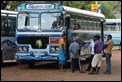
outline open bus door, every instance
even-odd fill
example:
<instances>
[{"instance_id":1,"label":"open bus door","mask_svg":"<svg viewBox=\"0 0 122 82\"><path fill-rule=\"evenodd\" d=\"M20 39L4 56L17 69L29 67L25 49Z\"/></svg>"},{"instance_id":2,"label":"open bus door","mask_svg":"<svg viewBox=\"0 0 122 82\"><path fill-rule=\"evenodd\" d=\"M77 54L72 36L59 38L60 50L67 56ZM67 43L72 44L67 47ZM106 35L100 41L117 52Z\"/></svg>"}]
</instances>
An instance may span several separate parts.
<instances>
[{"instance_id":1,"label":"open bus door","mask_svg":"<svg viewBox=\"0 0 122 82\"><path fill-rule=\"evenodd\" d=\"M67 48L66 52L67 56L67 60L69 60L70 59L69 52L70 41L71 37L70 26L70 15L66 15L65 20L66 31L67 41L66 50Z\"/></svg>"}]
</instances>

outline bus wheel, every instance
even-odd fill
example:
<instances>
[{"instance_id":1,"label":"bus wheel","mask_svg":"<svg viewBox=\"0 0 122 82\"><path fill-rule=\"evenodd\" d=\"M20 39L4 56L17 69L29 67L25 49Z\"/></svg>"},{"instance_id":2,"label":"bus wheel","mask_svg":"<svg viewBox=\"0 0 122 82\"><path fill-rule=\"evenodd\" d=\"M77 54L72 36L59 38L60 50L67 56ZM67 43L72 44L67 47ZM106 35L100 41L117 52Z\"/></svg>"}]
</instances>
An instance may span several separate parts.
<instances>
[{"instance_id":1,"label":"bus wheel","mask_svg":"<svg viewBox=\"0 0 122 82\"><path fill-rule=\"evenodd\" d=\"M33 66L34 68L35 62L36 61L31 60L29 60L28 63L28 67L32 68Z\"/></svg>"}]
</instances>

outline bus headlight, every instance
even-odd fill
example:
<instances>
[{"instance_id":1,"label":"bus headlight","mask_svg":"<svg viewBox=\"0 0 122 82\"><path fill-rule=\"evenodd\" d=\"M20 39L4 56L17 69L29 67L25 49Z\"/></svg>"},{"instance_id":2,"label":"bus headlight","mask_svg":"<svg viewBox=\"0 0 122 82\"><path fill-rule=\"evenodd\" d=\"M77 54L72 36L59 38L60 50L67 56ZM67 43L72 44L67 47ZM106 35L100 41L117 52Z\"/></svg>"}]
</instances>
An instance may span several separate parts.
<instances>
[{"instance_id":1,"label":"bus headlight","mask_svg":"<svg viewBox=\"0 0 122 82\"><path fill-rule=\"evenodd\" d=\"M28 46L19 46L18 48L18 52L24 52L28 53Z\"/></svg>"},{"instance_id":2,"label":"bus headlight","mask_svg":"<svg viewBox=\"0 0 122 82\"><path fill-rule=\"evenodd\" d=\"M51 47L51 52L54 52L55 51L55 47Z\"/></svg>"},{"instance_id":3,"label":"bus headlight","mask_svg":"<svg viewBox=\"0 0 122 82\"><path fill-rule=\"evenodd\" d=\"M59 47L56 47L56 51L59 52Z\"/></svg>"},{"instance_id":4,"label":"bus headlight","mask_svg":"<svg viewBox=\"0 0 122 82\"><path fill-rule=\"evenodd\" d=\"M19 47L18 50L19 51L21 52L22 51L22 47Z\"/></svg>"},{"instance_id":5,"label":"bus headlight","mask_svg":"<svg viewBox=\"0 0 122 82\"><path fill-rule=\"evenodd\" d=\"M27 52L26 51L28 50L27 47L23 47L23 51Z\"/></svg>"},{"instance_id":6,"label":"bus headlight","mask_svg":"<svg viewBox=\"0 0 122 82\"><path fill-rule=\"evenodd\" d=\"M59 47L57 46L51 46L50 51L51 53L55 53L59 52Z\"/></svg>"}]
</instances>

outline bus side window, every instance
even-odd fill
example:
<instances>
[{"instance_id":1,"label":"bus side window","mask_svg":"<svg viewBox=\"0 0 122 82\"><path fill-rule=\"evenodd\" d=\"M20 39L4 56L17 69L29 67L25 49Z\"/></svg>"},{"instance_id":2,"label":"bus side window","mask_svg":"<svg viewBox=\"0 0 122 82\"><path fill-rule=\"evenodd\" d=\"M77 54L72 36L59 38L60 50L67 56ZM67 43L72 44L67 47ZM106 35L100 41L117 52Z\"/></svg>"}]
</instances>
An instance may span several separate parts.
<instances>
[{"instance_id":1,"label":"bus side window","mask_svg":"<svg viewBox=\"0 0 122 82\"><path fill-rule=\"evenodd\" d=\"M10 31L11 27L11 21L9 20L8 22L4 22L4 28L8 28Z\"/></svg>"},{"instance_id":2,"label":"bus side window","mask_svg":"<svg viewBox=\"0 0 122 82\"><path fill-rule=\"evenodd\" d=\"M7 36L9 35L10 30L8 26L7 22L4 22L4 35Z\"/></svg>"},{"instance_id":3,"label":"bus side window","mask_svg":"<svg viewBox=\"0 0 122 82\"><path fill-rule=\"evenodd\" d=\"M70 16L69 15L65 17L65 27L66 25L69 29L70 23Z\"/></svg>"},{"instance_id":4,"label":"bus side window","mask_svg":"<svg viewBox=\"0 0 122 82\"><path fill-rule=\"evenodd\" d=\"M8 27L11 31L11 21L9 19L8 23Z\"/></svg>"},{"instance_id":5,"label":"bus side window","mask_svg":"<svg viewBox=\"0 0 122 82\"><path fill-rule=\"evenodd\" d=\"M81 27L79 23L78 21L77 25L79 30Z\"/></svg>"},{"instance_id":6,"label":"bus side window","mask_svg":"<svg viewBox=\"0 0 122 82\"><path fill-rule=\"evenodd\" d=\"M7 22L4 22L4 28L7 27Z\"/></svg>"}]
</instances>

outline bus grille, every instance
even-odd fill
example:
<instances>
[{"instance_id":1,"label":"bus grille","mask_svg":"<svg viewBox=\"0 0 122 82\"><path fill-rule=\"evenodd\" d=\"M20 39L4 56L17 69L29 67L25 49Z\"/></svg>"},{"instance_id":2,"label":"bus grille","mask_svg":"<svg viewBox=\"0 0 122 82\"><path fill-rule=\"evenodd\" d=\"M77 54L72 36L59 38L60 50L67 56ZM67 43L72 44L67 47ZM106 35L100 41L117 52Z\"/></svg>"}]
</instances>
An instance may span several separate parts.
<instances>
[{"instance_id":1,"label":"bus grille","mask_svg":"<svg viewBox=\"0 0 122 82\"><path fill-rule=\"evenodd\" d=\"M47 46L49 43L49 37L47 36L20 36L22 37L17 37L17 43L20 44L30 44L33 49L43 49L47 48ZM40 47L36 45L38 44L36 44L38 40L41 40L42 46Z\"/></svg>"}]
</instances>

